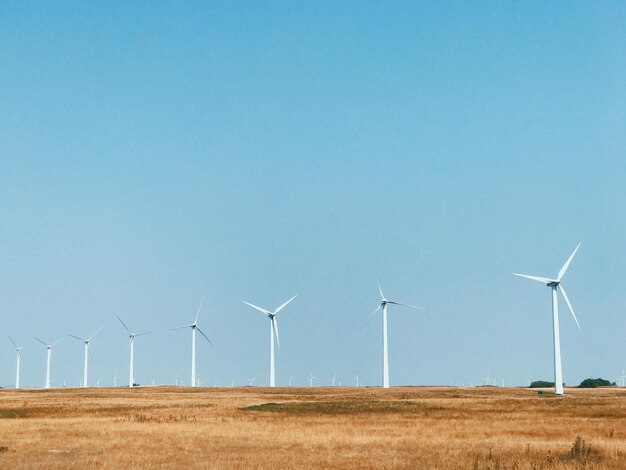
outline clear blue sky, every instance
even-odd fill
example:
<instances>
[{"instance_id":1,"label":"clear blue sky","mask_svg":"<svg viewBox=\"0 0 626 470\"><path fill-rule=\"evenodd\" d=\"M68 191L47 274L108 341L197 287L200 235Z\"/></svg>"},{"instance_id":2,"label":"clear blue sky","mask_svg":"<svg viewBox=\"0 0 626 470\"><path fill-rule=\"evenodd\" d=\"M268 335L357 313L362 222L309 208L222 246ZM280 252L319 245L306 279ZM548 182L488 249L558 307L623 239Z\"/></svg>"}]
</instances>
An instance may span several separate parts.
<instances>
[{"instance_id":1,"label":"clear blue sky","mask_svg":"<svg viewBox=\"0 0 626 470\"><path fill-rule=\"evenodd\" d=\"M24 386L42 386L45 373L45 350L32 336L54 341L67 333L85 336L104 325L94 342L91 375L110 385L116 372L122 382L128 378L127 336L113 315L119 314L131 328L160 330L136 342L136 373L138 382L189 380L190 333L166 330L192 321L199 302L205 302L199 323L216 345L199 342L198 365L202 384L267 383L269 322L240 300L273 308L297 292L301 294L280 316L281 349L277 353L277 383L304 384L309 371L328 384L334 371L345 385L358 373L365 385L381 383L381 317L360 328L378 303L376 274L389 298L426 307L424 311L391 309L389 323L391 384L476 384L488 373L513 385L553 376L549 289L512 276L513 271L553 276L579 241L583 244L564 281L583 329L579 332L561 301L562 344L565 382L574 384L591 375L613 379L626 365L626 241L626 6L621 2L479 2L185 2L91 2L3 2L0 15L0 334L0 385L14 384L14 351L7 334L24 346L22 380ZM77 384L83 375L81 343L68 338L53 351L52 385Z\"/></svg>"}]
</instances>

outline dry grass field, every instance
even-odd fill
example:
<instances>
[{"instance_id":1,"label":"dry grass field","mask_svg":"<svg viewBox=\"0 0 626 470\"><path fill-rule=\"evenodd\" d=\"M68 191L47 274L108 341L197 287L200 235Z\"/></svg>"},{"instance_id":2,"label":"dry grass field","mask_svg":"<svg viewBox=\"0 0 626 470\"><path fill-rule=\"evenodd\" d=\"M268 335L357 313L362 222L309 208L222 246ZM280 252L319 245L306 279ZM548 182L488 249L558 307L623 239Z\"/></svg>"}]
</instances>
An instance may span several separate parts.
<instances>
[{"instance_id":1,"label":"dry grass field","mask_svg":"<svg viewBox=\"0 0 626 470\"><path fill-rule=\"evenodd\" d=\"M0 390L0 469L43 468L367 468L532 469L626 469L626 389L566 390L567 396L559 398L527 389L410 387L385 390L377 388L210 388L144 387L133 389L101 389Z\"/></svg>"}]
</instances>

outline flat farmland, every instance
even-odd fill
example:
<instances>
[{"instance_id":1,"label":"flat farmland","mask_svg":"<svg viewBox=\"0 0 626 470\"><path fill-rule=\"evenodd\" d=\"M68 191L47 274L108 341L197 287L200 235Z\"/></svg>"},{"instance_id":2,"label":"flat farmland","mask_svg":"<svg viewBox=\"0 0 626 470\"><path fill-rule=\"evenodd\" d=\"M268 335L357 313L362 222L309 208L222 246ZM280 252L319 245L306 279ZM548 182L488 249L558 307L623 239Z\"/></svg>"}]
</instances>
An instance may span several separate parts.
<instances>
[{"instance_id":1,"label":"flat farmland","mask_svg":"<svg viewBox=\"0 0 626 470\"><path fill-rule=\"evenodd\" d=\"M142 387L0 391L0 468L15 469L34 468L358 468L539 469L583 468L590 469L626 469L626 388L582 390L568 388L564 397L556 398L548 392L540 396L536 390L505 388L400 387L391 389L330 387L269 389L258 387L224 388Z\"/></svg>"}]
</instances>

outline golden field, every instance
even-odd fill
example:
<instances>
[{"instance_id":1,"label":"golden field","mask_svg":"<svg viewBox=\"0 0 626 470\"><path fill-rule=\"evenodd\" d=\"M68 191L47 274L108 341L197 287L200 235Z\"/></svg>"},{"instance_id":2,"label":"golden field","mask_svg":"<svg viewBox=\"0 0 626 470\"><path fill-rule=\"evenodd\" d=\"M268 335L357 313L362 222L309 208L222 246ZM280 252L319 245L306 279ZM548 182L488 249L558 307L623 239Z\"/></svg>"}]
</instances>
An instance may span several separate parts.
<instances>
[{"instance_id":1,"label":"golden field","mask_svg":"<svg viewBox=\"0 0 626 470\"><path fill-rule=\"evenodd\" d=\"M626 469L626 388L609 388L589 390L567 389L565 397L556 398L549 393L538 395L536 390L508 388L401 387L384 390L377 388L262 388L258 387L224 388L143 387L0 391L0 469L43 468L395 468L506 469Z\"/></svg>"}]
</instances>

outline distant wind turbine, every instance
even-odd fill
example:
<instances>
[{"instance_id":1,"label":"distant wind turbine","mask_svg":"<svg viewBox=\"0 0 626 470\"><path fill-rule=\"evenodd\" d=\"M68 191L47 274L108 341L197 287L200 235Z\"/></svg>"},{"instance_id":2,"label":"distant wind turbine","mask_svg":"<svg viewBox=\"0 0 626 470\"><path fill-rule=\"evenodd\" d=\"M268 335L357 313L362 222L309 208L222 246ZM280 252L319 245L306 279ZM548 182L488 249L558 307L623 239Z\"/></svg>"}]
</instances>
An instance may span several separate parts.
<instances>
[{"instance_id":1,"label":"distant wind turbine","mask_svg":"<svg viewBox=\"0 0 626 470\"><path fill-rule=\"evenodd\" d=\"M383 351L383 388L389 388L388 354L387 318L387 306L389 304L407 307L415 309L423 309L422 307L418 307L413 305L405 304L393 301L387 300L383 293L383 292L377 278L376 280L381 298L381 302L375 311L371 314L366 323L367 324L374 315L382 308L382 329Z\"/></svg>"},{"instance_id":2,"label":"distant wind turbine","mask_svg":"<svg viewBox=\"0 0 626 470\"><path fill-rule=\"evenodd\" d=\"M313 381L316 377L312 375L311 371L309 372L310 378L310 387L313 387Z\"/></svg>"},{"instance_id":3,"label":"distant wind turbine","mask_svg":"<svg viewBox=\"0 0 626 470\"><path fill-rule=\"evenodd\" d=\"M128 332L130 340L129 343L130 358L129 377L129 387L134 387L135 380L134 375L134 339L139 336L146 335L152 333L152 331L145 332L136 334L131 331L127 326L121 319L117 314L116 316L120 322Z\"/></svg>"},{"instance_id":4,"label":"distant wind turbine","mask_svg":"<svg viewBox=\"0 0 626 470\"><path fill-rule=\"evenodd\" d=\"M276 315L293 300L297 297L297 294L282 304L272 312L245 301L241 301L245 304L259 311L267 316L270 320L270 387L275 387L275 370L274 347L274 336L278 347L280 350L280 345Z\"/></svg>"},{"instance_id":5,"label":"distant wind turbine","mask_svg":"<svg viewBox=\"0 0 626 470\"><path fill-rule=\"evenodd\" d=\"M197 326L199 315L202 305L201 303L198 308L196 317L194 323L187 325L171 329L171 331L181 329L187 328L191 328L192 332L192 346L191 369L191 387L196 387L200 385L197 383L196 364L196 329L213 347L213 344L210 340L201 329Z\"/></svg>"},{"instance_id":6,"label":"distant wind turbine","mask_svg":"<svg viewBox=\"0 0 626 470\"><path fill-rule=\"evenodd\" d=\"M11 337L8 337L9 339L13 344L16 348L16 383L15 388L18 389L20 388L20 365L21 353L23 349L23 348L19 346L15 343Z\"/></svg>"},{"instance_id":7,"label":"distant wind turbine","mask_svg":"<svg viewBox=\"0 0 626 470\"><path fill-rule=\"evenodd\" d=\"M36 337L34 338L48 348L47 349L47 359L46 374L45 389L49 389L51 384L50 379L50 374L51 358L52 348L61 341L66 338L64 337L51 344L48 344Z\"/></svg>"},{"instance_id":8,"label":"distant wind turbine","mask_svg":"<svg viewBox=\"0 0 626 470\"><path fill-rule=\"evenodd\" d=\"M580 246L580 242L559 272L556 279L523 274L513 273L513 275L544 283L551 288L552 294L553 330L554 362L555 390L555 395L564 395L561 360L558 309L558 298L557 289L560 289L564 299L580 331L580 326L568 297L561 283L562 279Z\"/></svg>"},{"instance_id":9,"label":"distant wind turbine","mask_svg":"<svg viewBox=\"0 0 626 470\"><path fill-rule=\"evenodd\" d=\"M253 387L253 383L255 379L255 378L249 378L247 379L249 383L250 388L252 385Z\"/></svg>"},{"instance_id":10,"label":"distant wind turbine","mask_svg":"<svg viewBox=\"0 0 626 470\"><path fill-rule=\"evenodd\" d=\"M97 334L102 328L101 326L98 330L87 339L82 338L74 335L69 334L69 336L79 340L83 342L85 346L84 347L84 367L83 376L82 387L88 387L88 361L90 354L93 362L93 356L91 353L91 349L90 342Z\"/></svg>"}]
</instances>

